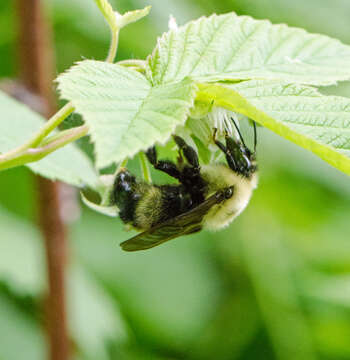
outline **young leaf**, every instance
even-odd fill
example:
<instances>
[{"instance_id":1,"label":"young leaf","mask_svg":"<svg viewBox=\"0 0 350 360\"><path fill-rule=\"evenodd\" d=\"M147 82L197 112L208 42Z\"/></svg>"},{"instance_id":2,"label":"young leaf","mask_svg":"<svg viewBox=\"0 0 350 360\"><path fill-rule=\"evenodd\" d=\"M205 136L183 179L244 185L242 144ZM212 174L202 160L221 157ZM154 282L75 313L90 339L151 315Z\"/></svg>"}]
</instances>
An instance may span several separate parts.
<instances>
[{"instance_id":1,"label":"young leaf","mask_svg":"<svg viewBox=\"0 0 350 360\"><path fill-rule=\"evenodd\" d=\"M193 103L196 87L188 78L176 84L161 85L153 87L144 76L137 72L115 64L87 60L80 63L58 78L59 88L63 97L72 101L76 109L83 117L89 126L92 139L95 143L96 157L98 167L105 167L114 162L118 162L127 157L131 157L141 150L145 150L156 142L165 143L178 125L183 125L186 120L189 110Z\"/></svg>"},{"instance_id":2,"label":"young leaf","mask_svg":"<svg viewBox=\"0 0 350 360\"><path fill-rule=\"evenodd\" d=\"M118 27L116 21L116 16L114 11L108 0L95 0L95 2L99 8L107 22L110 27L111 31L114 32L118 30Z\"/></svg>"},{"instance_id":3,"label":"young leaf","mask_svg":"<svg viewBox=\"0 0 350 360\"><path fill-rule=\"evenodd\" d=\"M123 14L116 13L116 23L119 28L122 28L131 23L135 22L148 15L150 11L151 7L152 6L148 6L144 8L132 11L129 11Z\"/></svg>"},{"instance_id":4,"label":"young leaf","mask_svg":"<svg viewBox=\"0 0 350 360\"><path fill-rule=\"evenodd\" d=\"M85 184L95 188L98 182L98 178L91 162L85 154L78 148L71 143L37 162L26 164L30 169L39 174L50 179L59 180L77 186L81 186ZM4 152L9 151L26 142L35 132L39 130L46 120L38 114L34 112L24 105L11 98L0 91L0 105L3 119L0 123L0 152Z\"/></svg>"},{"instance_id":5,"label":"young leaf","mask_svg":"<svg viewBox=\"0 0 350 360\"><path fill-rule=\"evenodd\" d=\"M119 14L116 10L115 12L108 0L94 0L105 18L111 29L111 31L116 31L120 29L133 22L135 22L148 15L148 14L152 6L146 6L145 8L127 12L123 14Z\"/></svg>"},{"instance_id":6,"label":"young leaf","mask_svg":"<svg viewBox=\"0 0 350 360\"><path fill-rule=\"evenodd\" d=\"M333 96L323 96L316 89L304 86L271 80L251 80L232 85L205 84L200 86L200 90L198 96L200 100L215 101L216 106L222 106L247 116L273 131L279 135L314 153L324 160L350 176L350 99Z\"/></svg>"},{"instance_id":7,"label":"young leaf","mask_svg":"<svg viewBox=\"0 0 350 360\"><path fill-rule=\"evenodd\" d=\"M223 15L213 15L208 18L204 17L190 22L176 30L172 30L166 33L159 39L156 47L148 60L148 76L154 85L180 81L186 77L203 82L210 82L222 80L251 79L280 79L290 82L318 85L329 85L337 81L350 79L350 46L343 45L340 41L318 34L310 34L301 29L288 27L284 24L272 25L268 20L256 20L247 16L237 16L234 12Z\"/></svg>"}]
</instances>

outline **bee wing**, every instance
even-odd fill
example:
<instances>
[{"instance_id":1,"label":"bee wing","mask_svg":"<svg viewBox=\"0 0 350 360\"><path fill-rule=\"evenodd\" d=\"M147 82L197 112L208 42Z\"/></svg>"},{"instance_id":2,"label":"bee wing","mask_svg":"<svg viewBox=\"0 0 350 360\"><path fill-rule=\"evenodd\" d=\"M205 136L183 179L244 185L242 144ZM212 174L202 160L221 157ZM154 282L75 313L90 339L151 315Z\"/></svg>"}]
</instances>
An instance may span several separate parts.
<instances>
[{"instance_id":1,"label":"bee wing","mask_svg":"<svg viewBox=\"0 0 350 360\"><path fill-rule=\"evenodd\" d=\"M225 199L224 190L219 190L199 205L187 212L177 216L153 227L148 230L137 235L125 241L120 244L123 250L128 251L132 251L145 250L154 247L177 237L197 232L201 230L203 217L207 214L211 207L221 202Z\"/></svg>"}]
</instances>

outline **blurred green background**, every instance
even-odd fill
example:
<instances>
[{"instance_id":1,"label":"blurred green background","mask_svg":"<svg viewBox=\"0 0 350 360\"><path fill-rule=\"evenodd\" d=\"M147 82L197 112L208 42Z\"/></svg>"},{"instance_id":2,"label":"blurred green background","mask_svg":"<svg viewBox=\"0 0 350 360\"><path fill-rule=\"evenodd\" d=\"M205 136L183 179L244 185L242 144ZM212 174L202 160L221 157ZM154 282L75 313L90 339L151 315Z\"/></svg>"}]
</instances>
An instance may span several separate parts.
<instances>
[{"instance_id":1,"label":"blurred green background","mask_svg":"<svg viewBox=\"0 0 350 360\"><path fill-rule=\"evenodd\" d=\"M75 360L101 360L116 359L131 360L190 359L245 360L252 359L307 360L320 359L335 360L350 359L350 238L349 233L350 195L349 178L311 154L259 127L258 159L260 166L260 183L246 211L225 231L185 237L145 252L124 254L117 244L129 237L119 221L93 212L82 205L80 211L66 209L70 219L68 295L70 328ZM37 226L36 189L32 174L24 167L0 173L0 360L40 360L46 358L46 350L42 304L46 281L42 242ZM331 35L350 45L350 2L345 0L159 0L110 0L120 13L152 4L151 16L126 28L121 34L118 58L145 58L155 45L157 36L167 29L168 15L173 14L179 25L203 15L232 11L304 28L309 31ZM108 49L109 31L93 0L56 0L46 2L53 23L57 60L57 75L77 61L86 58L103 59ZM17 25L14 1L0 1L0 77L15 78L18 70L16 49ZM324 91L350 97L350 88L346 83ZM156 180L163 181L167 179L153 173Z\"/></svg>"}]
</instances>

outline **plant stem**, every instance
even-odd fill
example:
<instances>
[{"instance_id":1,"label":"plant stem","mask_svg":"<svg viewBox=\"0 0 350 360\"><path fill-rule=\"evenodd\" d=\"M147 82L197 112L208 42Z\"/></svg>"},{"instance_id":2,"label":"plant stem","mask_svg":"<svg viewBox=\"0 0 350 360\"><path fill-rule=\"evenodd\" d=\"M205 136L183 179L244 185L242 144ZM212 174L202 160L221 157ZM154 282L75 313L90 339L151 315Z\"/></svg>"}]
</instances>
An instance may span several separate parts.
<instances>
[{"instance_id":1,"label":"plant stem","mask_svg":"<svg viewBox=\"0 0 350 360\"><path fill-rule=\"evenodd\" d=\"M42 140L56 128L74 111L74 107L70 101L69 103L68 103L64 106L47 121L44 126L40 129L38 133L34 135L32 139L28 141L27 146L27 148L32 147L34 147L41 143Z\"/></svg>"},{"instance_id":2,"label":"plant stem","mask_svg":"<svg viewBox=\"0 0 350 360\"><path fill-rule=\"evenodd\" d=\"M34 136L25 143L14 149L6 153L0 155L0 170L7 169L16 166L23 165L27 162L23 159L34 159L29 161L33 161L43 158L41 157L36 158L31 156L33 154L39 154L39 152L34 152L32 148L37 147L45 138L49 134L61 124L63 120L67 118L74 110L73 102L69 102L51 117L45 124ZM119 37L119 29L115 29L111 27L111 43L106 61L112 63L114 60L117 52ZM34 82L30 79L30 75L27 69L21 71L28 81L28 85L32 86ZM26 51L31 51L28 47L28 42L22 41L22 47L26 47ZM33 60L29 58L31 65L33 65ZM39 83L43 79L38 79ZM37 37L37 32L34 37ZM36 49L34 49L33 54Z\"/></svg>"},{"instance_id":3,"label":"plant stem","mask_svg":"<svg viewBox=\"0 0 350 360\"><path fill-rule=\"evenodd\" d=\"M65 141L65 143L61 145L63 146L69 143L74 141L86 135L87 135L89 128L87 125L80 125L82 126L75 127L65 130L59 132L51 136L44 139L40 144L40 148L49 145L58 140L64 141L65 140L70 140L69 142Z\"/></svg>"},{"instance_id":4,"label":"plant stem","mask_svg":"<svg viewBox=\"0 0 350 360\"><path fill-rule=\"evenodd\" d=\"M113 63L116 56L118 46L119 36L119 29L117 30L113 30L115 29L111 28L111 41L109 50L108 55L106 59L106 62Z\"/></svg>"},{"instance_id":5,"label":"plant stem","mask_svg":"<svg viewBox=\"0 0 350 360\"><path fill-rule=\"evenodd\" d=\"M46 306L46 327L49 346L49 359L54 360L69 360L69 342L68 338L65 293L65 284L66 246L67 241L65 227L62 216L60 196L59 197L60 184L36 176L38 188L38 196L40 227L44 238L48 275L48 292ZM39 96L46 102L48 111L44 116L49 116L54 113L56 109L54 97L52 90L52 83L54 71L53 52L50 36L50 28L44 18L41 0L17 0L17 4L19 24L19 55L21 75L21 79L25 86ZM26 149L38 144L73 110L68 104L56 114L30 141L26 145Z\"/></svg>"},{"instance_id":6,"label":"plant stem","mask_svg":"<svg viewBox=\"0 0 350 360\"><path fill-rule=\"evenodd\" d=\"M48 120L42 128L29 140L24 144L4 154L0 155L0 170L12 167L13 166L6 166L6 162L9 158L9 160L13 159L17 157L20 158L21 154L23 154L27 150L35 147L40 144L41 141L50 133L66 118L75 110L71 103L68 103L63 107ZM25 163L19 163L19 165L23 165ZM1 166L4 164L5 166Z\"/></svg>"},{"instance_id":7,"label":"plant stem","mask_svg":"<svg viewBox=\"0 0 350 360\"><path fill-rule=\"evenodd\" d=\"M144 180L148 183L151 183L152 181L150 171L146 157L144 153L140 151L139 155L140 165Z\"/></svg>"},{"instance_id":8,"label":"plant stem","mask_svg":"<svg viewBox=\"0 0 350 360\"><path fill-rule=\"evenodd\" d=\"M0 171L3 170L39 160L56 150L88 134L88 126L84 125L79 127L69 129L61 132L51 137L46 139L42 142L40 146L35 148L30 148L26 150L21 153L14 152L13 154L9 153L4 154L4 156L0 155Z\"/></svg>"},{"instance_id":9,"label":"plant stem","mask_svg":"<svg viewBox=\"0 0 350 360\"><path fill-rule=\"evenodd\" d=\"M121 65L127 67L133 67L140 68L140 70L145 70L146 65L146 61L137 59L125 59L127 60L122 60L117 62L118 65Z\"/></svg>"},{"instance_id":10,"label":"plant stem","mask_svg":"<svg viewBox=\"0 0 350 360\"><path fill-rule=\"evenodd\" d=\"M126 166L128 162L128 158L127 158L123 160L119 165L114 173L115 177L117 175L122 168L126 167Z\"/></svg>"}]
</instances>

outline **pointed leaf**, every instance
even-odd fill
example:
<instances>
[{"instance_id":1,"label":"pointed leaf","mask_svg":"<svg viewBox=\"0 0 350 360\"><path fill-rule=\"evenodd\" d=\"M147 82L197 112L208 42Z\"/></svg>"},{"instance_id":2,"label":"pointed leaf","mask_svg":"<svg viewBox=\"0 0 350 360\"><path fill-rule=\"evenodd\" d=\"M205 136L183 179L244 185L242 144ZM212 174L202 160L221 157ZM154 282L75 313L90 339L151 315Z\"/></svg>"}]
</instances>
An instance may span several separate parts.
<instances>
[{"instance_id":1,"label":"pointed leaf","mask_svg":"<svg viewBox=\"0 0 350 360\"><path fill-rule=\"evenodd\" d=\"M110 27L111 31L116 31L118 28L116 20L116 16L111 5L108 0L95 0L95 2L99 8L106 20Z\"/></svg>"},{"instance_id":2,"label":"pointed leaf","mask_svg":"<svg viewBox=\"0 0 350 360\"><path fill-rule=\"evenodd\" d=\"M213 15L208 18L204 17L188 23L179 29L171 30L163 35L158 41L157 46L148 60L148 76L154 84L158 84L179 81L187 77L203 82L210 82L222 80L249 79L281 79L291 82L319 85L333 84L337 81L350 79L350 46L343 45L340 41L318 34L310 34L301 29L289 27L283 24L273 25L268 20L256 20L247 16L237 16L234 12L223 15Z\"/></svg>"},{"instance_id":3,"label":"pointed leaf","mask_svg":"<svg viewBox=\"0 0 350 360\"><path fill-rule=\"evenodd\" d=\"M106 20L109 25L112 32L120 29L131 23L135 22L148 15L151 8L151 6L144 7L146 8L129 11L123 14L119 14L118 12L114 11L111 5L108 0L95 0L95 2L99 8Z\"/></svg>"},{"instance_id":4,"label":"pointed leaf","mask_svg":"<svg viewBox=\"0 0 350 360\"><path fill-rule=\"evenodd\" d=\"M63 97L72 101L76 109L83 117L89 126L92 139L95 143L97 166L102 167L107 166L114 162L118 162L127 157L132 157L141 150L145 150L156 142L165 143L178 125L183 125L192 105L196 87L190 80L186 79L176 84L169 84L152 87L146 78L138 72L130 70L116 64L87 60L80 63L58 78L59 88Z\"/></svg>"},{"instance_id":5,"label":"pointed leaf","mask_svg":"<svg viewBox=\"0 0 350 360\"><path fill-rule=\"evenodd\" d=\"M137 21L148 15L150 11L151 7L152 6L150 6L145 7L145 8L127 12L122 15L116 13L116 23L119 28L122 28L129 24Z\"/></svg>"}]
</instances>

